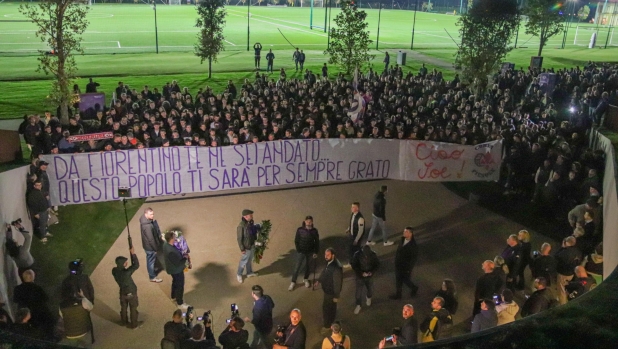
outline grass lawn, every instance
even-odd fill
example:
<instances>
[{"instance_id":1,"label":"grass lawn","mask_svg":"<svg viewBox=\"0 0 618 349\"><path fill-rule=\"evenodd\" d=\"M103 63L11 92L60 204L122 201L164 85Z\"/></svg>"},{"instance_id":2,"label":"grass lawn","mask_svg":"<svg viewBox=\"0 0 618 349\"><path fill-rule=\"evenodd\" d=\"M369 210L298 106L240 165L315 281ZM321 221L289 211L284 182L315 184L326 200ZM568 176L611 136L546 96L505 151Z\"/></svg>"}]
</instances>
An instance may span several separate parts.
<instances>
[{"instance_id":1,"label":"grass lawn","mask_svg":"<svg viewBox=\"0 0 618 349\"><path fill-rule=\"evenodd\" d=\"M90 24L83 38L82 45L86 54L77 58L80 78L77 82L84 92L87 77L94 77L102 86L98 89L110 95L120 79L136 89L146 84L157 87L173 79L194 91L201 87L210 86L220 91L229 78L237 82L253 77L253 50L247 52L247 16L245 7L228 6L225 31L226 51L221 54L219 62L213 66L214 74L212 79L206 79L207 66L201 64L192 52L198 30L194 26L196 15L194 6L157 6L159 54L155 54L154 12L148 4L97 4L92 7L88 16ZM49 76L35 72L37 51L49 49L34 36L34 24L26 22L0 22L0 91L4 92L0 104L0 118L17 118L27 113L42 112L46 107L44 100L49 90ZM318 28L309 29L310 8L290 8L252 7L249 19L250 31L249 44L260 41L265 49L274 49L276 69L283 67L290 71L293 67L292 48L286 39L306 52L307 57L306 68L317 71L327 59L323 53L328 41L326 33ZM562 35L558 35L550 40L544 54L546 67L582 64L589 59L601 61L616 61L615 46L618 42L605 27L600 27L597 43L603 44L608 36L611 49L585 49L593 27L583 25L577 30L575 22L567 35L567 50L555 49L562 44ZM431 59L435 58L452 63L458 37L456 16L434 13L417 12L413 49L429 56L428 67L432 69ZM381 69L383 50L409 49L412 36L412 11L383 9L381 14L379 45L373 64ZM527 66L531 55L536 55L537 38L526 35L522 25L518 39L518 44L529 48L515 50L507 59L519 66ZM0 7L0 18L23 20L16 3L2 3ZM369 31L372 39L377 41L378 9L365 9L368 14ZM314 12L314 25L324 25L324 9L316 8ZM416 72L422 62L408 60L405 68ZM447 79L454 77L453 71L444 74ZM336 67L330 67L330 75L337 73ZM339 10L334 8L330 18L335 17Z\"/></svg>"},{"instance_id":2,"label":"grass lawn","mask_svg":"<svg viewBox=\"0 0 618 349\"><path fill-rule=\"evenodd\" d=\"M54 235L45 246L36 239L32 245L31 251L35 259L35 269L37 273L37 283L45 286L46 290L55 304L59 301L59 286L68 273L68 263L76 258L82 258L85 263L85 272L89 274L93 271L126 226L123 204L119 201L113 201L60 207L59 224L50 227L50 232ZM127 202L127 214L130 219L143 203L143 199L135 199ZM131 233L139 235L139 230Z\"/></svg>"}]
</instances>

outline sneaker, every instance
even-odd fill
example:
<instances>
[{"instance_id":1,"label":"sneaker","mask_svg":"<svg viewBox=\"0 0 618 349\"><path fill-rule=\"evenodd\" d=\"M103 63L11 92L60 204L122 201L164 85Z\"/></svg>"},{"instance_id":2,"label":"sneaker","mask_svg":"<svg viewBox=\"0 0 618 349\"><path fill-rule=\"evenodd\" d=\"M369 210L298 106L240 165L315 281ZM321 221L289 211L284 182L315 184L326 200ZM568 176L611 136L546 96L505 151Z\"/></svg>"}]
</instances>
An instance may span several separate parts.
<instances>
[{"instance_id":1,"label":"sneaker","mask_svg":"<svg viewBox=\"0 0 618 349\"><path fill-rule=\"evenodd\" d=\"M156 283L161 283L163 280L159 278L153 278L155 279L151 279L150 281Z\"/></svg>"},{"instance_id":2,"label":"sneaker","mask_svg":"<svg viewBox=\"0 0 618 349\"><path fill-rule=\"evenodd\" d=\"M54 236L50 233L46 233L45 237L52 237Z\"/></svg>"},{"instance_id":3,"label":"sneaker","mask_svg":"<svg viewBox=\"0 0 618 349\"><path fill-rule=\"evenodd\" d=\"M186 303L184 303L177 306L179 307L177 308L182 309L187 309L190 305Z\"/></svg>"},{"instance_id":4,"label":"sneaker","mask_svg":"<svg viewBox=\"0 0 618 349\"><path fill-rule=\"evenodd\" d=\"M351 267L350 263L345 263L347 264L343 265L343 269L347 269L351 268Z\"/></svg>"},{"instance_id":5,"label":"sneaker","mask_svg":"<svg viewBox=\"0 0 618 349\"><path fill-rule=\"evenodd\" d=\"M48 240L47 238L44 238L40 240L41 242L41 243L45 244L49 241Z\"/></svg>"},{"instance_id":6,"label":"sneaker","mask_svg":"<svg viewBox=\"0 0 618 349\"><path fill-rule=\"evenodd\" d=\"M366 300L366 304L367 306L371 306L372 302L372 299L371 298L367 298Z\"/></svg>"},{"instance_id":7,"label":"sneaker","mask_svg":"<svg viewBox=\"0 0 618 349\"><path fill-rule=\"evenodd\" d=\"M253 273L252 273L245 275L248 277L246 278L257 277L259 276L259 273L255 272Z\"/></svg>"},{"instance_id":8,"label":"sneaker","mask_svg":"<svg viewBox=\"0 0 618 349\"><path fill-rule=\"evenodd\" d=\"M304 282L305 287L307 288L311 288L311 284L309 280L307 279L305 279Z\"/></svg>"},{"instance_id":9,"label":"sneaker","mask_svg":"<svg viewBox=\"0 0 618 349\"><path fill-rule=\"evenodd\" d=\"M293 291L295 287L295 283L293 282L291 282L288 288L288 291Z\"/></svg>"},{"instance_id":10,"label":"sneaker","mask_svg":"<svg viewBox=\"0 0 618 349\"><path fill-rule=\"evenodd\" d=\"M384 246L390 246L394 244L394 243L395 242L391 241L388 240L384 242Z\"/></svg>"},{"instance_id":11,"label":"sneaker","mask_svg":"<svg viewBox=\"0 0 618 349\"><path fill-rule=\"evenodd\" d=\"M357 305L354 310L354 314L356 315L359 314L360 310L361 310L361 306L359 305Z\"/></svg>"},{"instance_id":12,"label":"sneaker","mask_svg":"<svg viewBox=\"0 0 618 349\"><path fill-rule=\"evenodd\" d=\"M237 280L239 283L243 283L243 280L242 275L237 275Z\"/></svg>"},{"instance_id":13,"label":"sneaker","mask_svg":"<svg viewBox=\"0 0 618 349\"><path fill-rule=\"evenodd\" d=\"M375 242L369 241L368 242L367 240L366 245L373 246L375 245Z\"/></svg>"}]
</instances>

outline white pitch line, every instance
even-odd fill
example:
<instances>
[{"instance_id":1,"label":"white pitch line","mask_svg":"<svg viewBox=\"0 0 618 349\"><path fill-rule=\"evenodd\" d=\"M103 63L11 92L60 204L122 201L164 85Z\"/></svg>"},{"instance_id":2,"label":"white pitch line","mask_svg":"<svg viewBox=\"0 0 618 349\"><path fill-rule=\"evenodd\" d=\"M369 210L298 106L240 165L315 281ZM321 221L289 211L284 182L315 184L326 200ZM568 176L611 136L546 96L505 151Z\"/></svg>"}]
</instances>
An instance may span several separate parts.
<instances>
[{"instance_id":1,"label":"white pitch line","mask_svg":"<svg viewBox=\"0 0 618 349\"><path fill-rule=\"evenodd\" d=\"M327 37L327 35L321 34L306 30L296 28L288 26L281 24L271 22L253 18L253 20L281 27L284 27L289 29L320 36L325 37ZM233 13L230 14L233 15L240 17L246 17L244 16Z\"/></svg>"},{"instance_id":2,"label":"white pitch line","mask_svg":"<svg viewBox=\"0 0 618 349\"><path fill-rule=\"evenodd\" d=\"M293 24L300 26L306 26L306 24L302 24L297 22L288 21L270 17L265 16L251 13L250 17L254 17L255 16L277 21L286 23ZM239 12L233 11L228 10L228 12L232 12L238 15L242 15L244 14L243 12Z\"/></svg>"},{"instance_id":3,"label":"white pitch line","mask_svg":"<svg viewBox=\"0 0 618 349\"><path fill-rule=\"evenodd\" d=\"M224 39L224 41L233 46L237 46L236 45L229 41Z\"/></svg>"}]
</instances>

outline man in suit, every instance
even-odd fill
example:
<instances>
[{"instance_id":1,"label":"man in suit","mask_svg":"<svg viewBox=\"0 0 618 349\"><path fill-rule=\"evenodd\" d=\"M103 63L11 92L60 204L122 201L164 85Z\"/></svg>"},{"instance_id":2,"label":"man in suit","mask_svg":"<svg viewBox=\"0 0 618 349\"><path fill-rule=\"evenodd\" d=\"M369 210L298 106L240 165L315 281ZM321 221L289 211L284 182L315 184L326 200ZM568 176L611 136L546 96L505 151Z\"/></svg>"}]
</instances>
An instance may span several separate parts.
<instances>
[{"instance_id":1,"label":"man in suit","mask_svg":"<svg viewBox=\"0 0 618 349\"><path fill-rule=\"evenodd\" d=\"M418 291L418 287L411 281L411 274L416 263L418 255L418 247L414 239L412 227L407 227L405 228L396 252L395 261L396 293L388 297L391 299L401 299L403 283L411 289L411 296L414 297Z\"/></svg>"},{"instance_id":2,"label":"man in suit","mask_svg":"<svg viewBox=\"0 0 618 349\"><path fill-rule=\"evenodd\" d=\"M165 235L166 244L164 244L163 249L165 260L165 267L168 274L172 276L171 297L177 304L179 308L186 308L189 306L183 302L185 276L184 275L184 271L186 264L190 257L187 255L183 255L174 245L176 235L172 232L167 232Z\"/></svg>"},{"instance_id":3,"label":"man in suit","mask_svg":"<svg viewBox=\"0 0 618 349\"><path fill-rule=\"evenodd\" d=\"M157 222L154 218L154 211L150 208L146 208L144 214L140 218L140 227L143 247L146 253L148 275L151 282L160 283L163 279L158 278L155 269L155 264L157 257L157 252L161 247L163 242L161 239L161 233Z\"/></svg>"}]
</instances>

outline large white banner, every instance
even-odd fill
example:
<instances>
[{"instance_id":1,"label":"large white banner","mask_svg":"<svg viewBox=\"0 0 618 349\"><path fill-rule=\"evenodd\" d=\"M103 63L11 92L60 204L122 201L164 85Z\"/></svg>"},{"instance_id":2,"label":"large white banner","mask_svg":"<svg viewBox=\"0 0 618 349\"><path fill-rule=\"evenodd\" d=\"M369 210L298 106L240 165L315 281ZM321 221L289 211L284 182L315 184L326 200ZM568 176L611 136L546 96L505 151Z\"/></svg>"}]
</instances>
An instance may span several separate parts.
<instances>
[{"instance_id":1,"label":"large white banner","mask_svg":"<svg viewBox=\"0 0 618 349\"><path fill-rule=\"evenodd\" d=\"M118 188L131 187L132 198L178 194L319 182L343 182L373 179L429 180L434 181L471 180L497 180L500 161L500 142L495 142L475 147L432 142L358 139L310 139L306 140L286 140L222 147L166 147L95 153L51 155L44 156L44 160L50 163L47 171L51 182L51 200L53 205L61 205L118 200ZM481 168L482 173L467 163L476 162L489 165ZM492 154L491 162L487 154Z\"/></svg>"}]
</instances>

